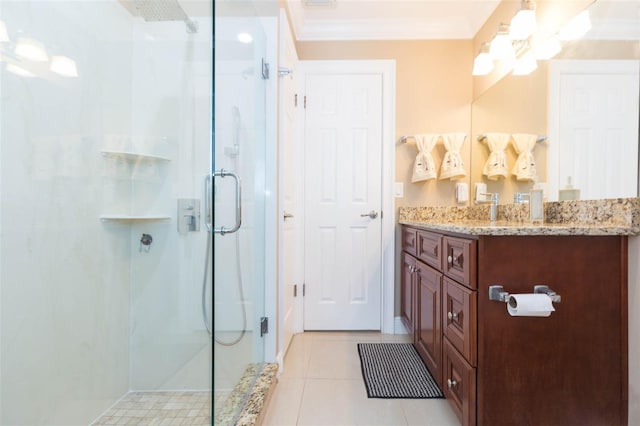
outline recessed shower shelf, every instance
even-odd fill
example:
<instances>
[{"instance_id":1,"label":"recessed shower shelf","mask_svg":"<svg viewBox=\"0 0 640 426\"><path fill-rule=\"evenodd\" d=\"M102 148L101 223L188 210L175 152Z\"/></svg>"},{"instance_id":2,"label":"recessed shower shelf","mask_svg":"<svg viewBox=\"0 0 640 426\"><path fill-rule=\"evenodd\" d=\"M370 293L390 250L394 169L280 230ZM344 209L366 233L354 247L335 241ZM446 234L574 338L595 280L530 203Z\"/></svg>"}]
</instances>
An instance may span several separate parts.
<instances>
[{"instance_id":1,"label":"recessed shower shelf","mask_svg":"<svg viewBox=\"0 0 640 426\"><path fill-rule=\"evenodd\" d=\"M170 216L162 215L133 215L111 214L100 215L100 221L108 221L131 222L158 221L168 221L172 218Z\"/></svg>"},{"instance_id":2,"label":"recessed shower shelf","mask_svg":"<svg viewBox=\"0 0 640 426\"><path fill-rule=\"evenodd\" d=\"M156 155L149 154L145 154L123 151L102 150L101 152L104 157L123 159L129 161L136 161L140 160L145 161L170 162L170 158Z\"/></svg>"}]
</instances>

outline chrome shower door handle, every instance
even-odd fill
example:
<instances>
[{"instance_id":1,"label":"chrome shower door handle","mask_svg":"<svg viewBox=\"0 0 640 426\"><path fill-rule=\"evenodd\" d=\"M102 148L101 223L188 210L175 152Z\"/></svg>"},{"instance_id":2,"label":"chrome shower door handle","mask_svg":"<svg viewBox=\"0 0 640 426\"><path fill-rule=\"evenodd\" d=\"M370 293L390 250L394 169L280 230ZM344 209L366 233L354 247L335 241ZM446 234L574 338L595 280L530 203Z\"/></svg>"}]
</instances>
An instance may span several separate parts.
<instances>
[{"instance_id":1,"label":"chrome shower door handle","mask_svg":"<svg viewBox=\"0 0 640 426\"><path fill-rule=\"evenodd\" d=\"M204 222L208 232L211 232L212 228L212 186L211 188L212 180L212 174L208 172L205 178L204 188L205 194L204 193L205 207L204 205L205 213L205 218Z\"/></svg>"},{"instance_id":2,"label":"chrome shower door handle","mask_svg":"<svg viewBox=\"0 0 640 426\"><path fill-rule=\"evenodd\" d=\"M213 228L213 232L222 235L229 233L233 233L240 229L242 220L242 210L241 183L240 179L237 174L222 169L213 173L213 178L217 177L224 178L228 176L232 177L235 182L235 223L233 227L229 228L222 226L218 228Z\"/></svg>"},{"instance_id":3,"label":"chrome shower door handle","mask_svg":"<svg viewBox=\"0 0 640 426\"><path fill-rule=\"evenodd\" d=\"M360 217L367 217L367 216L372 219L373 219L377 218L378 214L377 211L373 210L372 209L369 213L361 214Z\"/></svg>"}]
</instances>

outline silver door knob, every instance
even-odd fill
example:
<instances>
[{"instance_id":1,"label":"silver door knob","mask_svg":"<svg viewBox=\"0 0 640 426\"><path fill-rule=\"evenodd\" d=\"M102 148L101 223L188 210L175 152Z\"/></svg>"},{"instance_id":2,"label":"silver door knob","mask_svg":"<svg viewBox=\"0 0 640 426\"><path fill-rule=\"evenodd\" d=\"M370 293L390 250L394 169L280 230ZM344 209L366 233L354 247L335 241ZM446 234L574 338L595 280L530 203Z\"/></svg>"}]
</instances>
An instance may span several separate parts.
<instances>
[{"instance_id":1,"label":"silver door knob","mask_svg":"<svg viewBox=\"0 0 640 426\"><path fill-rule=\"evenodd\" d=\"M367 217L367 216L373 219L377 218L378 214L375 210L371 210L369 213L361 214L360 217Z\"/></svg>"}]
</instances>

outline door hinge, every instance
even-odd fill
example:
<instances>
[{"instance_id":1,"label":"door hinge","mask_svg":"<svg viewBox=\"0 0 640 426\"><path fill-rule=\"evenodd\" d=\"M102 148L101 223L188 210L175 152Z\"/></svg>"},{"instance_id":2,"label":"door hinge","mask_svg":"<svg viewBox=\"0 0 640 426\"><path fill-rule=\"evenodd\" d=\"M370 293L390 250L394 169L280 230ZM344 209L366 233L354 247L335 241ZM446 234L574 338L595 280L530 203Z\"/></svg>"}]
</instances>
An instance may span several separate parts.
<instances>
[{"instance_id":1,"label":"door hinge","mask_svg":"<svg viewBox=\"0 0 640 426\"><path fill-rule=\"evenodd\" d=\"M306 284L303 284L302 291L303 298L305 296L306 292Z\"/></svg>"},{"instance_id":2,"label":"door hinge","mask_svg":"<svg viewBox=\"0 0 640 426\"><path fill-rule=\"evenodd\" d=\"M296 94L294 94L294 107L297 107L298 101L298 95Z\"/></svg>"},{"instance_id":3,"label":"door hinge","mask_svg":"<svg viewBox=\"0 0 640 426\"><path fill-rule=\"evenodd\" d=\"M262 337L266 334L268 334L268 317L261 317L260 322L260 337Z\"/></svg>"},{"instance_id":4,"label":"door hinge","mask_svg":"<svg viewBox=\"0 0 640 426\"><path fill-rule=\"evenodd\" d=\"M383 212L381 209L380 216L381 220L383 217Z\"/></svg>"},{"instance_id":5,"label":"door hinge","mask_svg":"<svg viewBox=\"0 0 640 426\"><path fill-rule=\"evenodd\" d=\"M297 297L297 284L294 284L293 287L293 297Z\"/></svg>"},{"instance_id":6,"label":"door hinge","mask_svg":"<svg viewBox=\"0 0 640 426\"><path fill-rule=\"evenodd\" d=\"M262 58L262 77L265 81L266 80L270 78L270 67L268 62L266 62L265 58Z\"/></svg>"},{"instance_id":7,"label":"door hinge","mask_svg":"<svg viewBox=\"0 0 640 426\"><path fill-rule=\"evenodd\" d=\"M307 106L307 98L305 94L303 101L303 106L305 110Z\"/></svg>"}]
</instances>

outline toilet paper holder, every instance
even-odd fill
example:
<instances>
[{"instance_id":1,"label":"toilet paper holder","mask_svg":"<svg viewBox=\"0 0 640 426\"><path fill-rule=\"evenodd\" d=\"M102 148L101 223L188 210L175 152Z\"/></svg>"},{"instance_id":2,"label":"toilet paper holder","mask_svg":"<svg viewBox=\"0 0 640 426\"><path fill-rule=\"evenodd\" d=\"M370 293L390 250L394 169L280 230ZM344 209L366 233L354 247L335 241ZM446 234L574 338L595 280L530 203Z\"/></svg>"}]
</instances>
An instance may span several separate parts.
<instances>
[{"instance_id":1,"label":"toilet paper holder","mask_svg":"<svg viewBox=\"0 0 640 426\"><path fill-rule=\"evenodd\" d=\"M504 291L504 287L501 285L490 285L489 288L489 300L503 302L508 302L510 294L506 291ZM546 294L551 298L552 302L557 303L561 302L561 296L554 291L550 289L547 285L534 285L534 294Z\"/></svg>"}]
</instances>

